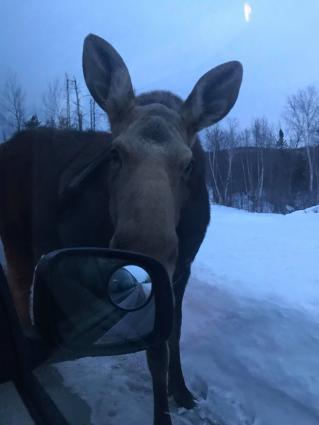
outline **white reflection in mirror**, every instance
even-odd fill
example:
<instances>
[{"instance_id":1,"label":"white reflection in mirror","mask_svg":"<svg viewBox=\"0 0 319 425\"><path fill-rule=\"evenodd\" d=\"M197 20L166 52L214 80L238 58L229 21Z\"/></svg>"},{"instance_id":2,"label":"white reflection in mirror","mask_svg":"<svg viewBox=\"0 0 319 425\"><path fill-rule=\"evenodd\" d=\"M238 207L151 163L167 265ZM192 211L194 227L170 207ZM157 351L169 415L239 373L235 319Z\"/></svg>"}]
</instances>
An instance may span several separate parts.
<instances>
[{"instance_id":1,"label":"white reflection in mirror","mask_svg":"<svg viewBox=\"0 0 319 425\"><path fill-rule=\"evenodd\" d=\"M129 266L125 266L124 269L130 272L138 282L139 283L150 283L150 278L147 272L142 268L138 266L132 265L127 265Z\"/></svg>"},{"instance_id":2,"label":"white reflection in mirror","mask_svg":"<svg viewBox=\"0 0 319 425\"><path fill-rule=\"evenodd\" d=\"M126 310L134 310L142 308L150 300L152 289L152 282L147 272L141 267L133 265L128 265L117 270L112 274L109 285L109 294L111 299L114 304Z\"/></svg>"}]
</instances>

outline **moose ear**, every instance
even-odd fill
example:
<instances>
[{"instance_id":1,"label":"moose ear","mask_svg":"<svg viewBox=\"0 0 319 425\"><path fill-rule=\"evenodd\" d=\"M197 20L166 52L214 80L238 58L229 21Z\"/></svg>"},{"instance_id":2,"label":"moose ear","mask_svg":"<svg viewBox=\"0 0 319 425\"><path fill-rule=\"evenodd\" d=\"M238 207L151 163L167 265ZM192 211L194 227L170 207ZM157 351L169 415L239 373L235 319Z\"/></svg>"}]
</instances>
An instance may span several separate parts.
<instances>
[{"instance_id":1,"label":"moose ear","mask_svg":"<svg viewBox=\"0 0 319 425\"><path fill-rule=\"evenodd\" d=\"M181 114L188 130L189 134L193 135L200 130L217 122L227 115L235 103L238 95L242 80L243 70L241 63L236 61L232 61L221 65L214 68L201 77L183 105L181 109Z\"/></svg>"},{"instance_id":2,"label":"moose ear","mask_svg":"<svg viewBox=\"0 0 319 425\"><path fill-rule=\"evenodd\" d=\"M111 125L121 120L125 114L134 103L134 94L130 77L128 70L122 58L112 46L104 40L96 35L90 34L84 39L83 54L83 71L85 80L88 88L92 96L101 108L106 111L110 119Z\"/></svg>"}]
</instances>

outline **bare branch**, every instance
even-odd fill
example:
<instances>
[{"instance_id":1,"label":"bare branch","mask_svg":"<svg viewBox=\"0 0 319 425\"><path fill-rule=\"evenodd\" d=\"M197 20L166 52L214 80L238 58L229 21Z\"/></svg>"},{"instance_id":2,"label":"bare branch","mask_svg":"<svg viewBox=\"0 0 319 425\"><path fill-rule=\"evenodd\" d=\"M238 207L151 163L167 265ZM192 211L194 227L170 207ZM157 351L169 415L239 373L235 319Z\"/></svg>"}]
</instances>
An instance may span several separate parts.
<instances>
[{"instance_id":1,"label":"bare branch","mask_svg":"<svg viewBox=\"0 0 319 425\"><path fill-rule=\"evenodd\" d=\"M25 115L25 93L20 84L17 77L15 73L10 73L8 76L3 89L0 96L0 104L2 112L2 117L4 117L6 124L13 129L17 131L21 130L23 126Z\"/></svg>"}]
</instances>

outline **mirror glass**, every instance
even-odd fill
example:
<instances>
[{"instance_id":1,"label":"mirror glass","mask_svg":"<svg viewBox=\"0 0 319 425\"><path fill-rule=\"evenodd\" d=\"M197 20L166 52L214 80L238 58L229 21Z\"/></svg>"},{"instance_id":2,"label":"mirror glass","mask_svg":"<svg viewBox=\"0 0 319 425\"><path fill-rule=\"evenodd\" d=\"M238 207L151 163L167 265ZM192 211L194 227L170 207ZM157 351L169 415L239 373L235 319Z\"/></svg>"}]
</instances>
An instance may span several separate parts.
<instances>
[{"instance_id":1,"label":"mirror glass","mask_svg":"<svg viewBox=\"0 0 319 425\"><path fill-rule=\"evenodd\" d=\"M138 266L128 265L117 270L111 275L109 283L108 292L112 303L124 310L128 311L132 311L140 309L148 303L152 294L152 285L150 277L144 269Z\"/></svg>"},{"instance_id":2,"label":"mirror glass","mask_svg":"<svg viewBox=\"0 0 319 425\"><path fill-rule=\"evenodd\" d=\"M59 340L59 345L76 350L87 350L89 355L92 347L99 348L103 351L108 346L116 345L122 347L124 352L128 352L132 349L136 341L141 341L153 331L155 320L155 305L150 277L144 269L135 265L128 265L122 260L110 259L102 256L78 255L72 255L59 258L50 269L48 273L39 273L37 284L42 288L34 301L40 308L36 317L43 334L52 336L54 341ZM47 306L41 309L42 304ZM47 322L47 328L43 325Z\"/></svg>"}]
</instances>

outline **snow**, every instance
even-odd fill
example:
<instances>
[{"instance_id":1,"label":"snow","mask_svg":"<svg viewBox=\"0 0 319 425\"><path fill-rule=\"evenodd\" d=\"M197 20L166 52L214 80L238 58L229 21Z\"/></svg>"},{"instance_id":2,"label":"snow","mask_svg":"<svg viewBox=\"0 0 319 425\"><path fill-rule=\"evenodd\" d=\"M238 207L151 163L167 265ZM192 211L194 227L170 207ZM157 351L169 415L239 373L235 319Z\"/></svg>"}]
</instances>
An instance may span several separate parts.
<instances>
[{"instance_id":1,"label":"snow","mask_svg":"<svg viewBox=\"0 0 319 425\"><path fill-rule=\"evenodd\" d=\"M203 244L197 256L193 275L214 285L228 290L240 295L250 296L257 299L261 297L281 305L289 303L296 308L302 308L319 316L319 272L318 268L319 252L319 215L308 212L319 210L319 206L286 215L253 213L215 205L212 209L212 221Z\"/></svg>"},{"instance_id":2,"label":"snow","mask_svg":"<svg viewBox=\"0 0 319 425\"><path fill-rule=\"evenodd\" d=\"M170 400L173 425L319 425L319 355L319 273L317 265L319 254L319 216L314 209L285 215L257 214L213 205L212 218L205 240L194 263L192 275L185 297L181 346L183 366L187 383L198 399L197 408L188 411L179 408ZM151 378L147 368L144 352L132 355L102 358L87 358L40 368L37 373L56 402L64 411L71 424L86 425L151 424L153 411ZM57 389L63 387L63 395ZM66 410L66 404L73 407Z\"/></svg>"}]
</instances>

